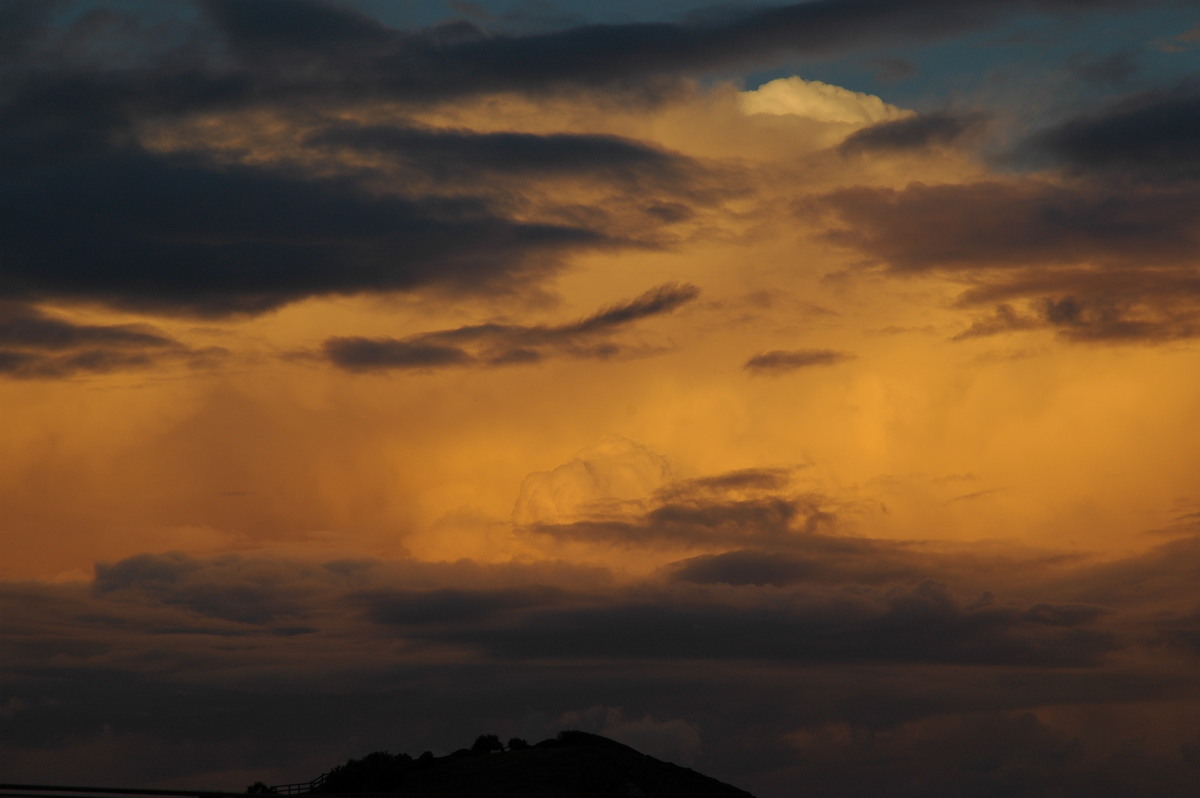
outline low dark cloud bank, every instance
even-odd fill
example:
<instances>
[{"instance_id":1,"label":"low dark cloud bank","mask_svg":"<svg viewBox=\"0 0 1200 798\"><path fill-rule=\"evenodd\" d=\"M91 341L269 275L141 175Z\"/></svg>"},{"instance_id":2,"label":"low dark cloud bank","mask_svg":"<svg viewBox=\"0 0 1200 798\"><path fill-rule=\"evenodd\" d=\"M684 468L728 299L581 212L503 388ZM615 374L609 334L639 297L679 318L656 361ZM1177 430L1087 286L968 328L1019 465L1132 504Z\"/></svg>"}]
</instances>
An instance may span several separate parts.
<instances>
[{"instance_id":1,"label":"low dark cloud bank","mask_svg":"<svg viewBox=\"0 0 1200 798\"><path fill-rule=\"evenodd\" d=\"M311 777L340 760L372 750L449 752L480 730L537 738L566 723L633 740L686 740L695 766L766 796L791 795L799 783L822 795L862 793L889 781L920 785L1004 782L1006 796L1118 794L1138 785L1182 785L1195 774L1191 754L1200 739L1195 716L1200 540L1185 535L1141 554L1102 562L1063 552L963 546L876 539L851 532L817 500L789 494L790 469L760 469L717 474L667 485L647 507L609 508L624 515L621 546L652 553L687 530L699 550L642 579L556 561L495 564L342 559L304 560L262 552L208 556L152 552L98 565L90 583L0 584L0 647L4 649L1 745L14 780L184 784L232 787L260 778L276 784Z\"/></svg>"},{"instance_id":2,"label":"low dark cloud bank","mask_svg":"<svg viewBox=\"0 0 1200 798\"><path fill-rule=\"evenodd\" d=\"M949 549L776 524L728 499L743 490L771 493L770 480L739 472L681 484L661 498L687 496L698 528L742 527L726 541L639 581L555 562L494 565L371 560L300 560L266 554L143 554L98 566L90 584L0 584L0 644L6 652L0 742L18 780L102 781L110 773L124 782L233 785L259 777L275 783L310 778L341 759L377 749L448 752L480 729L535 737L564 719L609 718L596 731L692 729L698 767L767 796L791 794L798 782L831 796L889 779L1008 779L1011 795L1090 795L1095 785L1180 784L1192 773L1183 752L1200 740L1200 725L1169 714L1199 700L1194 678L1198 623L1193 587L1200 563L1198 540L1186 537L1133 557L1100 563L1052 552ZM652 510L629 524L651 529L673 523ZM95 761L90 751L140 764L133 772ZM1140 742L1123 733L1156 724ZM1112 747L1124 747L1132 761L1109 757Z\"/></svg>"}]
</instances>

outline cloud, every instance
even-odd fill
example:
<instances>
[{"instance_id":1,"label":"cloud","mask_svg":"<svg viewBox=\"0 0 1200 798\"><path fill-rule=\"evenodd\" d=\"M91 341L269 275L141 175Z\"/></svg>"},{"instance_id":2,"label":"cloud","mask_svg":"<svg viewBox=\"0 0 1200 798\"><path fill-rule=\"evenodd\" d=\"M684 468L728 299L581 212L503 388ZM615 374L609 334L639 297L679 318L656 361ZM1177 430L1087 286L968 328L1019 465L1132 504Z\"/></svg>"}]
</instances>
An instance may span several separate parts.
<instances>
[{"instance_id":1,"label":"cloud","mask_svg":"<svg viewBox=\"0 0 1200 798\"><path fill-rule=\"evenodd\" d=\"M546 586L532 586L484 590L466 590L454 588L445 588L423 591L378 591L357 597L367 606L370 619L379 624L425 628L436 625L461 624L475 624L488 621L512 611L557 604L570 597L564 590Z\"/></svg>"},{"instance_id":2,"label":"cloud","mask_svg":"<svg viewBox=\"0 0 1200 798\"><path fill-rule=\"evenodd\" d=\"M970 270L998 267L1080 265L1084 264L1177 266L1189 264L1198 244L1192 223L1200 212L1200 195L1186 190L1147 187L1131 190L1024 178L1010 181L931 185L913 183L902 189L860 186L836 191L822 197L818 205L845 223L829 235L832 239L877 258L891 271ZM940 219L936 234L932 235L924 220Z\"/></svg>"},{"instance_id":3,"label":"cloud","mask_svg":"<svg viewBox=\"0 0 1200 798\"><path fill-rule=\"evenodd\" d=\"M925 582L880 592L866 588L838 590L828 595L796 593L746 602L714 602L703 593L660 596L651 601L620 599L606 606L533 612L517 625L450 635L448 639L475 644L500 657L578 659L747 659L771 661L891 661L1046 667L1095 665L1118 645L1108 632L1087 628L1093 618L1082 615L1064 623L1044 623L1038 613L1016 608L963 608L942 585Z\"/></svg>"},{"instance_id":4,"label":"cloud","mask_svg":"<svg viewBox=\"0 0 1200 798\"><path fill-rule=\"evenodd\" d=\"M100 374L129 370L138 370L181 363L193 367L206 367L222 359L228 352L220 348L193 349L147 325L99 325L77 324L47 314L36 308L13 302L0 302L0 375L25 379L61 379L83 374Z\"/></svg>"},{"instance_id":5,"label":"cloud","mask_svg":"<svg viewBox=\"0 0 1200 798\"><path fill-rule=\"evenodd\" d=\"M1200 135L1194 123L1200 112L1200 94L1194 86L1182 86L1174 89L1140 93L1122 99L1097 111L1073 118L1033 136L1025 145L1027 149L1044 152L1070 169L1085 173L1143 181L1175 183L1200 179Z\"/></svg>"},{"instance_id":6,"label":"cloud","mask_svg":"<svg viewBox=\"0 0 1200 798\"><path fill-rule=\"evenodd\" d=\"M745 370L757 375L777 375L815 366L833 365L854 358L852 354L831 350L778 350L760 353L750 358L743 366Z\"/></svg>"},{"instance_id":7,"label":"cloud","mask_svg":"<svg viewBox=\"0 0 1200 798\"><path fill-rule=\"evenodd\" d=\"M28 165L10 170L0 190L1 232L9 253L0 269L7 295L102 301L121 307L174 310L203 315L262 312L308 296L409 289L436 283L477 291L546 272L565 251L606 244L606 237L582 228L513 222L467 200L413 200L373 195L344 180L299 177L254 167L202 167L171 157L129 152L57 165L50 175Z\"/></svg>"},{"instance_id":8,"label":"cloud","mask_svg":"<svg viewBox=\"0 0 1200 798\"><path fill-rule=\"evenodd\" d=\"M140 602L150 601L189 610L200 616L260 626L303 621L315 610L317 595L303 587L303 582L313 580L309 574L262 560L250 560L234 556L203 560L181 553L170 553L162 555L137 555L112 564L97 563L93 588L96 596Z\"/></svg>"},{"instance_id":9,"label":"cloud","mask_svg":"<svg viewBox=\"0 0 1200 798\"><path fill-rule=\"evenodd\" d=\"M523 479L513 513L513 521L518 524L529 524L569 522L612 504L646 499L670 481L672 472L667 458L627 438L610 434L582 450L572 460L549 471L533 472Z\"/></svg>"},{"instance_id":10,"label":"cloud","mask_svg":"<svg viewBox=\"0 0 1200 798\"><path fill-rule=\"evenodd\" d=\"M696 162L635 140L589 133L472 131L384 121L364 109L402 100L419 105L455 96L589 86L620 92L787 50L814 54L884 39L935 36L983 25L1008 13L1002 3L975 4L968 10L942 0L915 0L900 4L809 3L710 16L704 21L587 26L530 35L490 34L464 24L416 32L397 30L342 5L308 0L243 2L199 2L202 13L164 12L151 23L133 11L55 18L13 12L12 87L0 107L0 153L10 166L0 184L0 294L25 301L97 302L138 311L216 316L263 313L307 298L437 288L454 293L520 291L556 272L571 255L599 248L663 242L662 221L687 219L693 203L713 202L714 184ZM173 153L151 149L150 140L165 129L207 116L255 111L291 119L305 159L320 150L325 164L244 162L202 145ZM797 111L866 124L898 113L875 98L796 78L770 83L742 96L757 111ZM600 176L643 198L592 202L559 195L538 201L536 190L502 191L483 176ZM425 177L417 191L366 173L353 155L391 158L392 167ZM100 48L120 30L133 42L128 48ZM397 361L428 361L430 353L404 351ZM530 351L515 350L502 360L529 360ZM1065 0L1037 4L1042 10L1069 6Z\"/></svg>"},{"instance_id":11,"label":"cloud","mask_svg":"<svg viewBox=\"0 0 1200 798\"><path fill-rule=\"evenodd\" d=\"M356 756L389 740L398 750L447 752L464 745L463 727L523 736L551 734L564 720L675 757L692 757L734 782L781 768L805 770L817 783L846 786L837 750L878 774L893 773L918 750L931 756L984 757L973 773L998 773L1045 750L1074 769L1062 776L1071 785L1114 744L1111 729L1194 695L1196 540L1174 541L1144 554L1103 563L967 547L940 553L925 544L816 535L807 549L760 549L689 559L660 576L628 581L565 563L533 562L493 565L360 559L298 560L265 552L202 557L146 553L98 567L91 584L0 583L0 636L9 676L0 746L15 757L21 779L43 781L55 762L61 775L110 772L111 760L150 750L175 757L170 767L148 764L129 778L222 781L235 766L280 783L331 765L329 742L351 716L355 732L344 755ZM1172 752L1200 729L1164 719L1152 727ZM714 491L771 490L746 474L708 487ZM1123 722L1073 726L1071 712ZM107 746L98 766L82 748L102 741ZM1063 741L1079 737L1076 754L1061 760ZM595 680L596 661L605 662L606 679Z\"/></svg>"},{"instance_id":12,"label":"cloud","mask_svg":"<svg viewBox=\"0 0 1200 798\"><path fill-rule=\"evenodd\" d=\"M558 540L652 550L763 546L785 549L805 536L837 525L836 513L824 508L825 502L820 496L788 493L789 469L753 469L673 482L667 461L631 441L619 439L584 452L573 461L550 472L535 473L526 478L514 514L514 521L524 526L524 532Z\"/></svg>"},{"instance_id":13,"label":"cloud","mask_svg":"<svg viewBox=\"0 0 1200 798\"><path fill-rule=\"evenodd\" d=\"M682 177L685 170L696 166L691 160L683 156L663 151L638 141L612 135L559 133L543 134L510 132L484 133L460 129L442 129L414 126L350 126L343 124L330 126L310 137L307 143L380 153L402 159L407 168L424 171L436 179L477 180L480 172L524 177L561 174L581 175L604 180L635 180L641 175L656 177Z\"/></svg>"},{"instance_id":14,"label":"cloud","mask_svg":"<svg viewBox=\"0 0 1200 798\"><path fill-rule=\"evenodd\" d=\"M955 145L964 138L978 132L986 123L987 117L981 114L953 114L945 112L936 112L876 123L851 134L837 147L842 154L852 155L918 150Z\"/></svg>"},{"instance_id":15,"label":"cloud","mask_svg":"<svg viewBox=\"0 0 1200 798\"><path fill-rule=\"evenodd\" d=\"M1009 305L1001 304L996 306L993 315L976 319L969 328L953 336L952 340L957 341L1037 328L1043 326L1043 322L1039 319L1022 316Z\"/></svg>"},{"instance_id":16,"label":"cloud","mask_svg":"<svg viewBox=\"0 0 1200 798\"><path fill-rule=\"evenodd\" d=\"M819 121L857 125L870 125L903 117L911 113L886 103L878 97L850 90L818 81L810 81L794 76L767 82L756 89L739 93L737 102L745 114L794 115Z\"/></svg>"},{"instance_id":17,"label":"cloud","mask_svg":"<svg viewBox=\"0 0 1200 798\"><path fill-rule=\"evenodd\" d=\"M405 339L342 337L328 338L323 345L323 356L339 368L360 372L405 369L427 370L452 366L501 366L540 361L552 357L592 358L607 359L633 350L613 341L611 336L622 328L640 320L669 313L699 296L699 289L693 285L670 283L649 290L634 299L601 310L590 316L568 324L532 326L490 323L416 334Z\"/></svg>"},{"instance_id":18,"label":"cloud","mask_svg":"<svg viewBox=\"0 0 1200 798\"><path fill-rule=\"evenodd\" d=\"M934 273L964 280L969 286L959 297L959 306L1009 305L1010 309L967 330L959 339L1042 325L1070 341L1100 343L1154 343L1194 337L1200 305L1200 276L1195 267L1195 254L1200 251L1196 222L1200 217L1200 191L1190 184L1062 182L1029 177L1005 181L933 185L914 183L903 189L856 187L825 195L806 208L826 213L833 227L828 239L861 252L891 274ZM926 226L929 219L939 220L935 233ZM1011 307L1014 300L1024 301L1025 309Z\"/></svg>"}]
</instances>

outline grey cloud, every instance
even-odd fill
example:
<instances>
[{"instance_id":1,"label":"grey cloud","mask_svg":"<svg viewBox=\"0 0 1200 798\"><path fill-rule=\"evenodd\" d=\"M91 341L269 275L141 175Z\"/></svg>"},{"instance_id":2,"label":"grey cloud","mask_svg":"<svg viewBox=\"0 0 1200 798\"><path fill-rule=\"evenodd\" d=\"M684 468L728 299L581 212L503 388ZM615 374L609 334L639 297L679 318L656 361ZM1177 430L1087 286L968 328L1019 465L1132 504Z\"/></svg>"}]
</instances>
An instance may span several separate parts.
<instances>
[{"instance_id":1,"label":"grey cloud","mask_svg":"<svg viewBox=\"0 0 1200 798\"><path fill-rule=\"evenodd\" d=\"M894 3L829 0L722 14L678 23L595 25L529 35L492 35L461 24L429 31L401 32L339 4L308 0L200 1L200 17L178 9L162 13L162 22L139 22L137 5L74 20L8 9L7 93L0 105L0 154L8 166L0 183L0 296L25 300L85 301L141 310L214 316L264 312L304 298L437 287L459 292L515 290L546 277L574 252L638 242L598 216L556 203L535 221L508 213L482 182L462 175L463 166L508 173L566 174L573 159L589 174L613 169L629 187L647 185L639 224L649 238L663 218L683 220L692 212L685 203L705 193L690 182L697 165L638 143L597 136L456 133L411 129L327 129L327 142L405 152L430 174L448 171L463 180L461 198L382 195L364 187L362 174L336 178L216 161L210 152L173 156L145 152L135 142L144 126L212 112L258 108L304 115L327 104L385 100L434 100L469 93L589 86L652 92L656 82L786 50L814 54L881 41L937 36L985 25L1011 12L1007 4L922 0ZM536 347L494 353L497 363L534 359ZM1070 0L1047 0L1027 6L1038 11L1074 8ZM121 31L129 47L98 47ZM612 355L601 346L591 356Z\"/></svg>"},{"instance_id":2,"label":"grey cloud","mask_svg":"<svg viewBox=\"0 0 1200 798\"><path fill-rule=\"evenodd\" d=\"M814 366L823 366L832 365L854 358L851 354L834 350L820 349L807 349L805 350L777 350L760 353L750 358L743 366L745 370L757 375L778 375Z\"/></svg>"},{"instance_id":3,"label":"grey cloud","mask_svg":"<svg viewBox=\"0 0 1200 798\"><path fill-rule=\"evenodd\" d=\"M1176 751L1200 731L1174 722L1146 724L1147 712L1194 699L1193 648L1196 541L1176 541L1143 555L1098 565L1081 560L1035 562L1025 554L965 551L935 556L929 545L812 535L807 549L764 549L685 561L664 578L626 583L561 563L508 564L389 562L366 559L300 562L265 554L210 557L149 553L99 567L92 585L0 584L0 649L5 652L0 750L15 764L10 776L26 781L182 782L227 789L257 778L277 784L312 777L340 759L377 749L450 752L482 729L535 738L557 719L593 706L622 706L624 717L676 718L699 729L704 770L772 796L788 795L798 773L831 790L861 783L837 767L839 749L872 774L948 773L912 759L913 751L973 764L970 773L1001 775L1023 762L1054 762L1071 736L1056 711L1109 719L1089 726L1060 783L1077 786L1102 761L1113 728L1154 729L1163 739L1145 751ZM692 492L713 497L741 490L767 490L766 481L744 474ZM1182 762L1163 760L1162 784L1186 772ZM1046 728L1014 718L1034 711ZM771 581L771 555L786 567ZM102 743L102 762L85 755ZM774 787L770 773L790 773ZM1116 772L1117 784L1139 783Z\"/></svg>"},{"instance_id":4,"label":"grey cloud","mask_svg":"<svg viewBox=\"0 0 1200 798\"><path fill-rule=\"evenodd\" d=\"M116 347L155 348L175 346L176 342L147 326L141 325L80 325L49 316L33 308L12 303L0 304L0 346L12 346L50 350L64 350L89 345L99 345Z\"/></svg>"},{"instance_id":5,"label":"grey cloud","mask_svg":"<svg viewBox=\"0 0 1200 798\"><path fill-rule=\"evenodd\" d=\"M324 354L333 364L350 371L373 371L389 369L409 369L426 370L449 366L467 365L475 361L466 351L455 347L391 339L372 339L360 337L335 337L325 341L323 345Z\"/></svg>"},{"instance_id":6,"label":"grey cloud","mask_svg":"<svg viewBox=\"0 0 1200 798\"><path fill-rule=\"evenodd\" d=\"M987 123L987 116L978 113L968 114L954 114L946 112L935 112L876 124L857 131L848 136L838 147L840 153L847 155L916 150L954 145L964 138L978 132Z\"/></svg>"},{"instance_id":7,"label":"grey cloud","mask_svg":"<svg viewBox=\"0 0 1200 798\"><path fill-rule=\"evenodd\" d=\"M847 584L880 585L903 580L912 580L950 571L934 557L917 557L898 544L890 545L868 539L817 535L796 541L785 550L741 549L697 557L677 563L669 571L671 579L699 584L758 585L786 586L800 584Z\"/></svg>"},{"instance_id":8,"label":"grey cloud","mask_svg":"<svg viewBox=\"0 0 1200 798\"><path fill-rule=\"evenodd\" d=\"M1075 170L1121 178L1172 183L1200 178L1200 135L1195 121L1200 114L1200 90L1194 85L1183 85L1173 89L1142 93L1125 98L1099 110L1067 120L1055 127L1035 135L1024 145L1027 150L1041 151Z\"/></svg>"},{"instance_id":9,"label":"grey cloud","mask_svg":"<svg viewBox=\"0 0 1200 798\"><path fill-rule=\"evenodd\" d=\"M559 588L537 585L486 590L466 590L458 588L445 588L421 591L402 590L380 591L355 596L365 606L372 621L378 624L424 626L446 624L477 623L491 620L497 615L510 611L557 604L569 598L567 592Z\"/></svg>"},{"instance_id":10,"label":"grey cloud","mask_svg":"<svg viewBox=\"0 0 1200 798\"><path fill-rule=\"evenodd\" d=\"M210 366L224 358L227 352L220 348L195 349L173 339L146 325L97 325L77 324L51 316L35 308L12 302L0 302L0 376L24 379L59 379L82 375L146 369L181 364L194 367Z\"/></svg>"},{"instance_id":11,"label":"grey cloud","mask_svg":"<svg viewBox=\"0 0 1200 798\"><path fill-rule=\"evenodd\" d=\"M1121 86L1141 71L1136 52L1123 51L1099 57L1083 55L1071 60L1071 70L1074 75L1083 80L1093 84L1111 86Z\"/></svg>"},{"instance_id":12,"label":"grey cloud","mask_svg":"<svg viewBox=\"0 0 1200 798\"><path fill-rule=\"evenodd\" d=\"M382 338L337 337L326 340L323 346L324 357L339 368L359 372L405 369L428 370L452 366L501 366L536 362L550 357L607 358L622 354L627 349L609 337L634 322L671 312L698 297L700 289L688 284L669 283L649 290L634 299L606 308L577 321L559 325L523 325L490 323L422 333L404 339Z\"/></svg>"},{"instance_id":13,"label":"grey cloud","mask_svg":"<svg viewBox=\"0 0 1200 798\"><path fill-rule=\"evenodd\" d=\"M1015 181L941 185L910 184L906 189L856 187L829 193L817 203L846 224L831 234L831 239L877 258L893 271L974 270L992 267L1016 268L1036 263L1052 266L1088 262L1115 265L1189 265L1199 243L1192 224L1200 214L1200 194L1185 190L1147 187L1133 191L1071 183L1059 184L1028 178ZM926 220L939 219L936 234L931 235Z\"/></svg>"},{"instance_id":14,"label":"grey cloud","mask_svg":"<svg viewBox=\"0 0 1200 798\"><path fill-rule=\"evenodd\" d=\"M311 576L288 567L281 568L269 562L230 557L202 560L179 552L161 555L139 555L111 564L97 563L93 588L98 597L115 599L147 600L188 609L204 616L250 624L261 625L306 618L312 610L317 596L303 589L303 581L311 581Z\"/></svg>"},{"instance_id":15,"label":"grey cloud","mask_svg":"<svg viewBox=\"0 0 1200 798\"><path fill-rule=\"evenodd\" d=\"M481 646L498 656L525 658L594 658L751 659L795 661L930 661L961 664L1050 667L1095 665L1119 644L1108 632L1086 628L1089 616L1065 625L1047 624L1018 611L1000 608L962 609L942 585L927 582L911 587L895 587L881 593L868 589L835 591L812 602L784 595L780 600L749 607L700 600L693 605L668 596L652 603L619 602L605 607L529 614L521 624L449 636L452 640Z\"/></svg>"},{"instance_id":16,"label":"grey cloud","mask_svg":"<svg viewBox=\"0 0 1200 798\"><path fill-rule=\"evenodd\" d=\"M29 167L9 169L0 188L0 235L7 244L5 263L0 268L0 294L98 300L125 307L178 310L203 315L261 312L301 298L318 295L409 289L432 284L455 286L460 290L481 290L546 273L565 251L614 243L587 229L512 222L469 200L412 200L372 195L345 180L305 178L252 167L202 167L177 159L130 152L56 166L48 172Z\"/></svg>"},{"instance_id":17,"label":"grey cloud","mask_svg":"<svg viewBox=\"0 0 1200 798\"><path fill-rule=\"evenodd\" d=\"M724 501L689 500L664 502L639 516L596 517L567 523L537 523L524 528L526 532L566 540L573 540L627 547L674 547L703 548L726 545L748 546L763 545L785 547L798 536L836 525L836 514L821 509L819 501L811 498L784 498L771 496Z\"/></svg>"},{"instance_id":18,"label":"grey cloud","mask_svg":"<svg viewBox=\"0 0 1200 798\"><path fill-rule=\"evenodd\" d=\"M660 178L682 177L685 170L697 167L688 157L660 150L638 141L611 135L585 134L482 133L465 130L391 126L352 127L341 125L327 128L309 138L308 143L384 153L401 159L407 167L427 172L436 179L477 179L480 172L530 176L563 174L615 179L636 180L641 173Z\"/></svg>"},{"instance_id":19,"label":"grey cloud","mask_svg":"<svg viewBox=\"0 0 1200 798\"><path fill-rule=\"evenodd\" d=\"M1022 315L1008 304L998 304L992 315L976 319L969 328L953 336L952 340L959 341L980 337L984 337L1011 332L1033 329L1043 326L1041 320Z\"/></svg>"},{"instance_id":20,"label":"grey cloud","mask_svg":"<svg viewBox=\"0 0 1200 798\"><path fill-rule=\"evenodd\" d=\"M1200 216L1200 191L1187 184L1097 184L1085 181L1052 182L1025 177L1012 181L953 185L912 184L901 190L860 187L833 192L809 206L833 214L831 240L864 253L896 274L931 272L967 277L975 284L962 293L959 304L965 308L983 304L1008 306L959 334L959 339L1045 325L1067 340L1097 343L1153 343L1195 336L1200 305L1200 276L1194 265L1200 246L1196 223ZM940 222L934 235L926 226L929 218ZM1023 313L1012 307L1014 299L1027 305Z\"/></svg>"}]
</instances>

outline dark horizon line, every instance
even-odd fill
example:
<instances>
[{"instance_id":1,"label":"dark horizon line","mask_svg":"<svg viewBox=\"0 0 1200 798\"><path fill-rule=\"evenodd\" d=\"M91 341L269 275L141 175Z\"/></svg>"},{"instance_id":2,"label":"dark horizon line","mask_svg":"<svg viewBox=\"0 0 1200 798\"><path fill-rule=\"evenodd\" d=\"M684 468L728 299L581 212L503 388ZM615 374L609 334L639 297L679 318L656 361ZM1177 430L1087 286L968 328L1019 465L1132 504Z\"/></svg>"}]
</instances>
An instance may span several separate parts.
<instances>
[{"instance_id":1,"label":"dark horizon line","mask_svg":"<svg viewBox=\"0 0 1200 798\"><path fill-rule=\"evenodd\" d=\"M109 795L116 796L125 795L148 796L190 796L194 798L245 798L246 792L231 792L215 790L177 790L142 788L117 788L86 786L38 785L34 784L0 784L0 798L45 798L50 793L81 793L91 795ZM69 796L55 796L52 798L69 798ZM31 791L28 795L19 791Z\"/></svg>"}]
</instances>

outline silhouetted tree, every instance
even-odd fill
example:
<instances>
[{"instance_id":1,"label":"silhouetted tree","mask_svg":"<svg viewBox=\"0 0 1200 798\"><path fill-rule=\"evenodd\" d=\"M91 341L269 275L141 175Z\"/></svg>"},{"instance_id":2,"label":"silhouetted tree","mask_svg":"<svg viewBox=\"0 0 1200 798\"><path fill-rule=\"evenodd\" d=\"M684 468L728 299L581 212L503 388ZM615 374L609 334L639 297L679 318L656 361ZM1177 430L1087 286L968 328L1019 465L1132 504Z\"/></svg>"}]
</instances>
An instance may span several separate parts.
<instances>
[{"instance_id":1,"label":"silhouetted tree","mask_svg":"<svg viewBox=\"0 0 1200 798\"><path fill-rule=\"evenodd\" d=\"M484 754L499 751L503 751L504 747L498 736L494 734L487 734L478 736L471 748L471 751L476 754Z\"/></svg>"},{"instance_id":2,"label":"silhouetted tree","mask_svg":"<svg viewBox=\"0 0 1200 798\"><path fill-rule=\"evenodd\" d=\"M508 740L507 747L509 751L521 750L530 748L530 744L525 739L518 737L514 737Z\"/></svg>"}]
</instances>

